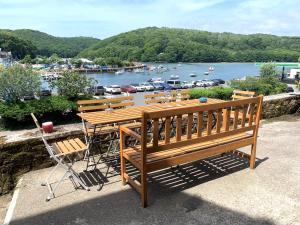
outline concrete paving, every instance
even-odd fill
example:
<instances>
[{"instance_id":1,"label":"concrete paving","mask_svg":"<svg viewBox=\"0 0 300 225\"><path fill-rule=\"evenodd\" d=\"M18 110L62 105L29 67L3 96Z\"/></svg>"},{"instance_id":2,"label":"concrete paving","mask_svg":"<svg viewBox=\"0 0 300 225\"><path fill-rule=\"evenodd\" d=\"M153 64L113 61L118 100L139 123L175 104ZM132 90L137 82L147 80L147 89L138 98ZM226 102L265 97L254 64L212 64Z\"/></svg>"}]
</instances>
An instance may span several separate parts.
<instances>
[{"instance_id":1,"label":"concrete paving","mask_svg":"<svg viewBox=\"0 0 300 225\"><path fill-rule=\"evenodd\" d=\"M40 184L50 169L45 169L28 173L24 175L19 188L19 195L10 225L48 225L61 224L65 225L78 224L85 225L108 224L218 224L255 224L278 225L295 225L300 223L300 117L288 116L282 118L263 122L259 134L257 154L258 165L255 170L249 170L247 161L229 154L170 169L152 174L149 179L149 206L145 209L141 207L139 196L130 186L122 186L118 173L118 167L112 166L106 180L105 178L106 164L101 164L99 170L93 174L86 174L92 191L75 190L70 180L65 180L55 199L46 203L47 189ZM103 180L105 184L101 190L97 191L96 180ZM80 170L84 166L81 161L76 169ZM57 173L57 178L61 175Z\"/></svg>"}]
</instances>

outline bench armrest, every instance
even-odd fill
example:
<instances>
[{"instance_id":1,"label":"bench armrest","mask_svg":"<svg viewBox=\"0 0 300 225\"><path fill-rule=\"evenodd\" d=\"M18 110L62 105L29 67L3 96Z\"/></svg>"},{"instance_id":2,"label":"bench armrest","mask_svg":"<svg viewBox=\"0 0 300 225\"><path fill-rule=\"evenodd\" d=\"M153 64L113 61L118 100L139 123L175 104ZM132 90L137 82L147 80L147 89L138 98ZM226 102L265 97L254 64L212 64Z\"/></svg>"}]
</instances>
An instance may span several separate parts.
<instances>
[{"instance_id":1,"label":"bench armrest","mask_svg":"<svg viewBox=\"0 0 300 225\"><path fill-rule=\"evenodd\" d=\"M136 132L132 130L127 127L125 126L127 125L121 125L120 127L119 125L120 132L124 132L125 134L130 136L141 142L141 135L137 134Z\"/></svg>"}]
</instances>

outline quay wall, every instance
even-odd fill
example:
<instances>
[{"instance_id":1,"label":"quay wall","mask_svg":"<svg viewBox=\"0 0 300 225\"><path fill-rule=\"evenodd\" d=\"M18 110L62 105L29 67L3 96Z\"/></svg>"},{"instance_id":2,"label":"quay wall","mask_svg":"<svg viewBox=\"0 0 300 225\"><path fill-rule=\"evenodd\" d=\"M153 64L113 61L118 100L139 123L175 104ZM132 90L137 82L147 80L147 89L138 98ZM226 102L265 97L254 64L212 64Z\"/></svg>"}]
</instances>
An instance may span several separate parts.
<instances>
[{"instance_id":1,"label":"quay wall","mask_svg":"<svg viewBox=\"0 0 300 225\"><path fill-rule=\"evenodd\" d=\"M53 165L45 148L43 143L37 133L21 140L7 140L5 136L0 137L0 195L7 193L14 188L19 176L29 171L48 167ZM263 119L267 119L284 115L296 113L300 106L300 93L298 94L282 94L271 96L266 96L264 99L262 115ZM47 136L48 141L58 141L70 137L78 137L83 139L83 134L79 125L75 128L67 131L63 130Z\"/></svg>"}]
</instances>

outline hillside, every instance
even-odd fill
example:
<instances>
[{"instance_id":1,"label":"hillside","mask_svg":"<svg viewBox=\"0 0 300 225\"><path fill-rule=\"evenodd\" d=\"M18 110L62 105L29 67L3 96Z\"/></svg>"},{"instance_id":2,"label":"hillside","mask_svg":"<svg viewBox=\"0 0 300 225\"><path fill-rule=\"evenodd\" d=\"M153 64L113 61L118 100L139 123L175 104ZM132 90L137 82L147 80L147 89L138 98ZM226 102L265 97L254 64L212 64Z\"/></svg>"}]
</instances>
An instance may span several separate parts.
<instances>
[{"instance_id":1,"label":"hillside","mask_svg":"<svg viewBox=\"0 0 300 225\"><path fill-rule=\"evenodd\" d=\"M96 58L118 57L123 60L152 61L183 62L243 62L266 61L296 61L300 55L300 37L284 37L271 35L261 34L244 35L229 33L217 33L195 30L185 29L163 28L149 27L120 34L103 40L82 51L79 55L83 57Z\"/></svg>"},{"instance_id":2,"label":"hillside","mask_svg":"<svg viewBox=\"0 0 300 225\"><path fill-rule=\"evenodd\" d=\"M49 56L56 53L62 57L72 57L76 56L79 52L88 47L96 43L99 39L87 37L72 37L68 38L62 37L56 37L42 32L26 29L21 29L19 30L2 30L15 36L25 41L30 41L37 49L35 53L38 55Z\"/></svg>"},{"instance_id":3,"label":"hillside","mask_svg":"<svg viewBox=\"0 0 300 225\"><path fill-rule=\"evenodd\" d=\"M34 56L37 49L36 48L31 42L24 40L21 39L10 33L4 31L0 31L0 48L4 51L11 51L14 58L22 59L25 55L31 55L32 57Z\"/></svg>"}]
</instances>

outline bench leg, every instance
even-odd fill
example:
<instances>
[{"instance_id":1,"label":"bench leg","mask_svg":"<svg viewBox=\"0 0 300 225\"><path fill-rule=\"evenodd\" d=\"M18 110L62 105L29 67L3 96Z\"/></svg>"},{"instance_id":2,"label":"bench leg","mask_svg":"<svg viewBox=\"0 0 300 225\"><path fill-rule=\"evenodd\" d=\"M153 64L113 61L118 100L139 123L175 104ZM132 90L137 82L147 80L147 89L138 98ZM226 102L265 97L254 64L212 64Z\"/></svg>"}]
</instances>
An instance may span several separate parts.
<instances>
[{"instance_id":1,"label":"bench leg","mask_svg":"<svg viewBox=\"0 0 300 225\"><path fill-rule=\"evenodd\" d=\"M256 143L251 146L251 151L250 164L250 168L253 169L255 168L255 164L256 154Z\"/></svg>"},{"instance_id":2,"label":"bench leg","mask_svg":"<svg viewBox=\"0 0 300 225\"><path fill-rule=\"evenodd\" d=\"M122 184L125 185L126 185L126 180L124 176L124 173L126 173L126 162L124 157L123 156L119 157L121 158L121 176Z\"/></svg>"},{"instance_id":3,"label":"bench leg","mask_svg":"<svg viewBox=\"0 0 300 225\"><path fill-rule=\"evenodd\" d=\"M143 171L141 173L141 188L142 186L141 197L142 205L144 208L147 207L147 173Z\"/></svg>"}]
</instances>

